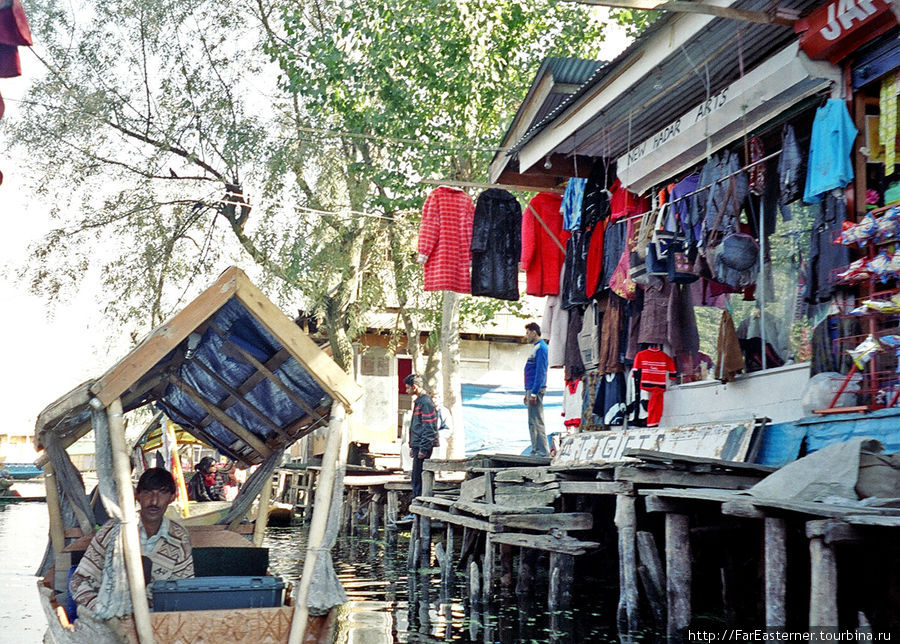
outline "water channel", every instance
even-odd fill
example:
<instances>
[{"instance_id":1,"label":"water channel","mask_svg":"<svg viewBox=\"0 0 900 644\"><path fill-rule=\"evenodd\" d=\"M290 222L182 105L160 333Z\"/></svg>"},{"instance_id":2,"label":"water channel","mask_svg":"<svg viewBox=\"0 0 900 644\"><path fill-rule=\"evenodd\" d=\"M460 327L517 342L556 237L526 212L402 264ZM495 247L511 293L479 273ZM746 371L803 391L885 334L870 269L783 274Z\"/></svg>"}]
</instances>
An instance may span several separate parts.
<instances>
[{"instance_id":1,"label":"water channel","mask_svg":"<svg viewBox=\"0 0 900 644\"><path fill-rule=\"evenodd\" d=\"M398 642L617 642L614 629L615 595L598 580L575 585L572 610L552 615L546 608L546 579L539 576L533 597L519 602L514 594L502 598L499 594L488 611L467 605L467 577L460 571L448 592L441 594L439 571L407 576L406 561L409 534L401 533L397 546L388 546L384 541L362 537L341 537L334 553L335 567L350 601L341 609L336 625L334 641L343 644L376 644ZM0 504L0 627L0 643L28 644L41 642L46 622L39 604L34 573L47 543L47 515L44 503ZM270 571L288 580L296 580L302 568L305 549L305 527L298 526L289 528L268 528L264 545L270 548ZM22 494L40 494L38 490L27 490Z\"/></svg>"}]
</instances>

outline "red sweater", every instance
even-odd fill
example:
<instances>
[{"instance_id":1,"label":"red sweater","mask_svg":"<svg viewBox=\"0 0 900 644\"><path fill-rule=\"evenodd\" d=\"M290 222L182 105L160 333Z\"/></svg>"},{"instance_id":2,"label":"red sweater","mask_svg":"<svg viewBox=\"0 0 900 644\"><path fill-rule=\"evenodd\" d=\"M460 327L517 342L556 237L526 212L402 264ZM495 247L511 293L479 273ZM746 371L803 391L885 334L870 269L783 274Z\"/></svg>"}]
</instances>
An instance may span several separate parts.
<instances>
[{"instance_id":1,"label":"red sweater","mask_svg":"<svg viewBox=\"0 0 900 644\"><path fill-rule=\"evenodd\" d=\"M559 291L559 278L564 259L564 253L553 240L531 211L532 207L564 248L570 234L563 229L563 219L560 209L562 202L562 195L550 193L539 193L529 203L523 213L522 226L521 262L524 266L527 278L526 292L530 295L537 296L557 295Z\"/></svg>"}]
</instances>

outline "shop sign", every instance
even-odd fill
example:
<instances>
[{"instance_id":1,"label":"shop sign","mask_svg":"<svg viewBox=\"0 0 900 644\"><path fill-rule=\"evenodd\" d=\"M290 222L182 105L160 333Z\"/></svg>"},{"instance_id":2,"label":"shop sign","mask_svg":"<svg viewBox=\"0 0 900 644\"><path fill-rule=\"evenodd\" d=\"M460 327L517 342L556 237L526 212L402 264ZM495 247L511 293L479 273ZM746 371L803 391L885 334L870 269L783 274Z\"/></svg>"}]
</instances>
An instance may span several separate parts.
<instances>
[{"instance_id":1,"label":"shop sign","mask_svg":"<svg viewBox=\"0 0 900 644\"><path fill-rule=\"evenodd\" d=\"M652 428L630 428L626 431L583 432L565 437L552 464L597 464L627 462L634 459L623 456L626 449L643 449L696 457L714 458L723 460L744 461L752 441L755 418L743 421L701 424L668 429Z\"/></svg>"},{"instance_id":2,"label":"shop sign","mask_svg":"<svg viewBox=\"0 0 900 644\"><path fill-rule=\"evenodd\" d=\"M820 60L839 61L855 51L859 46L881 34L897 22L889 0L833 0L819 8L807 17L796 22L795 31L800 34L800 45L810 58Z\"/></svg>"},{"instance_id":3,"label":"shop sign","mask_svg":"<svg viewBox=\"0 0 900 644\"><path fill-rule=\"evenodd\" d=\"M650 138L627 153L627 165L631 165L649 153L655 151L688 128L696 124L724 106L728 100L729 92L734 93L734 86L729 86L691 110L665 127Z\"/></svg>"},{"instance_id":4,"label":"shop sign","mask_svg":"<svg viewBox=\"0 0 900 644\"><path fill-rule=\"evenodd\" d=\"M717 93L695 105L639 144L632 147L617 160L617 174L624 187L639 194L704 160L712 153L772 118L795 103L841 79L840 69L826 62L810 60L794 42Z\"/></svg>"}]
</instances>

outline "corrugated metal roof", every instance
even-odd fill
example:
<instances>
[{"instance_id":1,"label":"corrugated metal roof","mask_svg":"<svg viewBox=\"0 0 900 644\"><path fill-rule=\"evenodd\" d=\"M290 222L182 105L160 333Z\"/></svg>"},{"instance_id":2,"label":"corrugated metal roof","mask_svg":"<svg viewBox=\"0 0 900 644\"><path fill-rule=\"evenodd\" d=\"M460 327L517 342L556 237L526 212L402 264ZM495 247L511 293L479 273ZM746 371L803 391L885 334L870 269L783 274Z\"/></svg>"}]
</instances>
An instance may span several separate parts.
<instances>
[{"instance_id":1,"label":"corrugated metal roof","mask_svg":"<svg viewBox=\"0 0 900 644\"><path fill-rule=\"evenodd\" d=\"M573 84L582 85L589 79L598 67L604 63L600 61L577 58L548 57L543 62L536 79L545 67L548 68L554 79L555 83L562 84Z\"/></svg>"},{"instance_id":2,"label":"corrugated metal roof","mask_svg":"<svg viewBox=\"0 0 900 644\"><path fill-rule=\"evenodd\" d=\"M789 27L744 22L716 17L690 41L658 66L659 73L639 79L602 112L598 114L574 135L556 147L553 152L615 157L654 134L663 125L677 118L739 77L742 66L745 73L794 40L796 36ZM634 53L644 47L650 37L676 18L671 14L664 14L612 62L598 69L582 87L531 128L507 153L514 154L565 112L582 97L598 86ZM733 6L742 9L764 11L769 8L769 0L742 0ZM805 13L819 4L817 0L795 0L786 7Z\"/></svg>"},{"instance_id":3,"label":"corrugated metal roof","mask_svg":"<svg viewBox=\"0 0 900 644\"><path fill-rule=\"evenodd\" d=\"M502 140L505 144L510 138L511 134L520 124L527 107L531 102L537 89L541 82L549 73L552 77L554 86L566 85L571 86L582 86L597 70L608 63L603 61L575 58L549 57L542 61L522 102L519 106L504 135ZM530 130L535 124L543 121L547 115L555 111L571 95L571 90L563 91L555 91L551 88L550 92L544 99L528 126ZM494 157L492 164L505 155L504 151L500 150Z\"/></svg>"}]
</instances>

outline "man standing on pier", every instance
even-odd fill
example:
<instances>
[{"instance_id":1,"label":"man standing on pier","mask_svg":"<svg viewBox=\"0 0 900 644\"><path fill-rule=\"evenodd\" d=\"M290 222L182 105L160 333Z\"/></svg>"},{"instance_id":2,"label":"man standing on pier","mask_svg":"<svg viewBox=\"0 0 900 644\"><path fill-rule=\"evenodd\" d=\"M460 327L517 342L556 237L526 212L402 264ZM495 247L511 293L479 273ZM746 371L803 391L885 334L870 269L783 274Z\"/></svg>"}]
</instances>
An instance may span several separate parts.
<instances>
[{"instance_id":1,"label":"man standing on pier","mask_svg":"<svg viewBox=\"0 0 900 644\"><path fill-rule=\"evenodd\" d=\"M424 460L430 458L438 436L438 415L432 398L424 388L424 382L422 376L411 374L404 379L408 394L412 395L415 399L409 433L410 455L413 461L411 474L412 490L412 498L420 497L422 490L422 473Z\"/></svg>"},{"instance_id":2,"label":"man standing on pier","mask_svg":"<svg viewBox=\"0 0 900 644\"><path fill-rule=\"evenodd\" d=\"M532 455L541 456L549 456L549 452L543 415L543 401L546 385L548 366L548 348L546 343L541 337L541 330L538 324L531 322L525 326L526 332L524 340L532 345L532 351L526 362L524 370L524 377L525 393L524 402L528 409L528 424L532 448Z\"/></svg>"}]
</instances>

